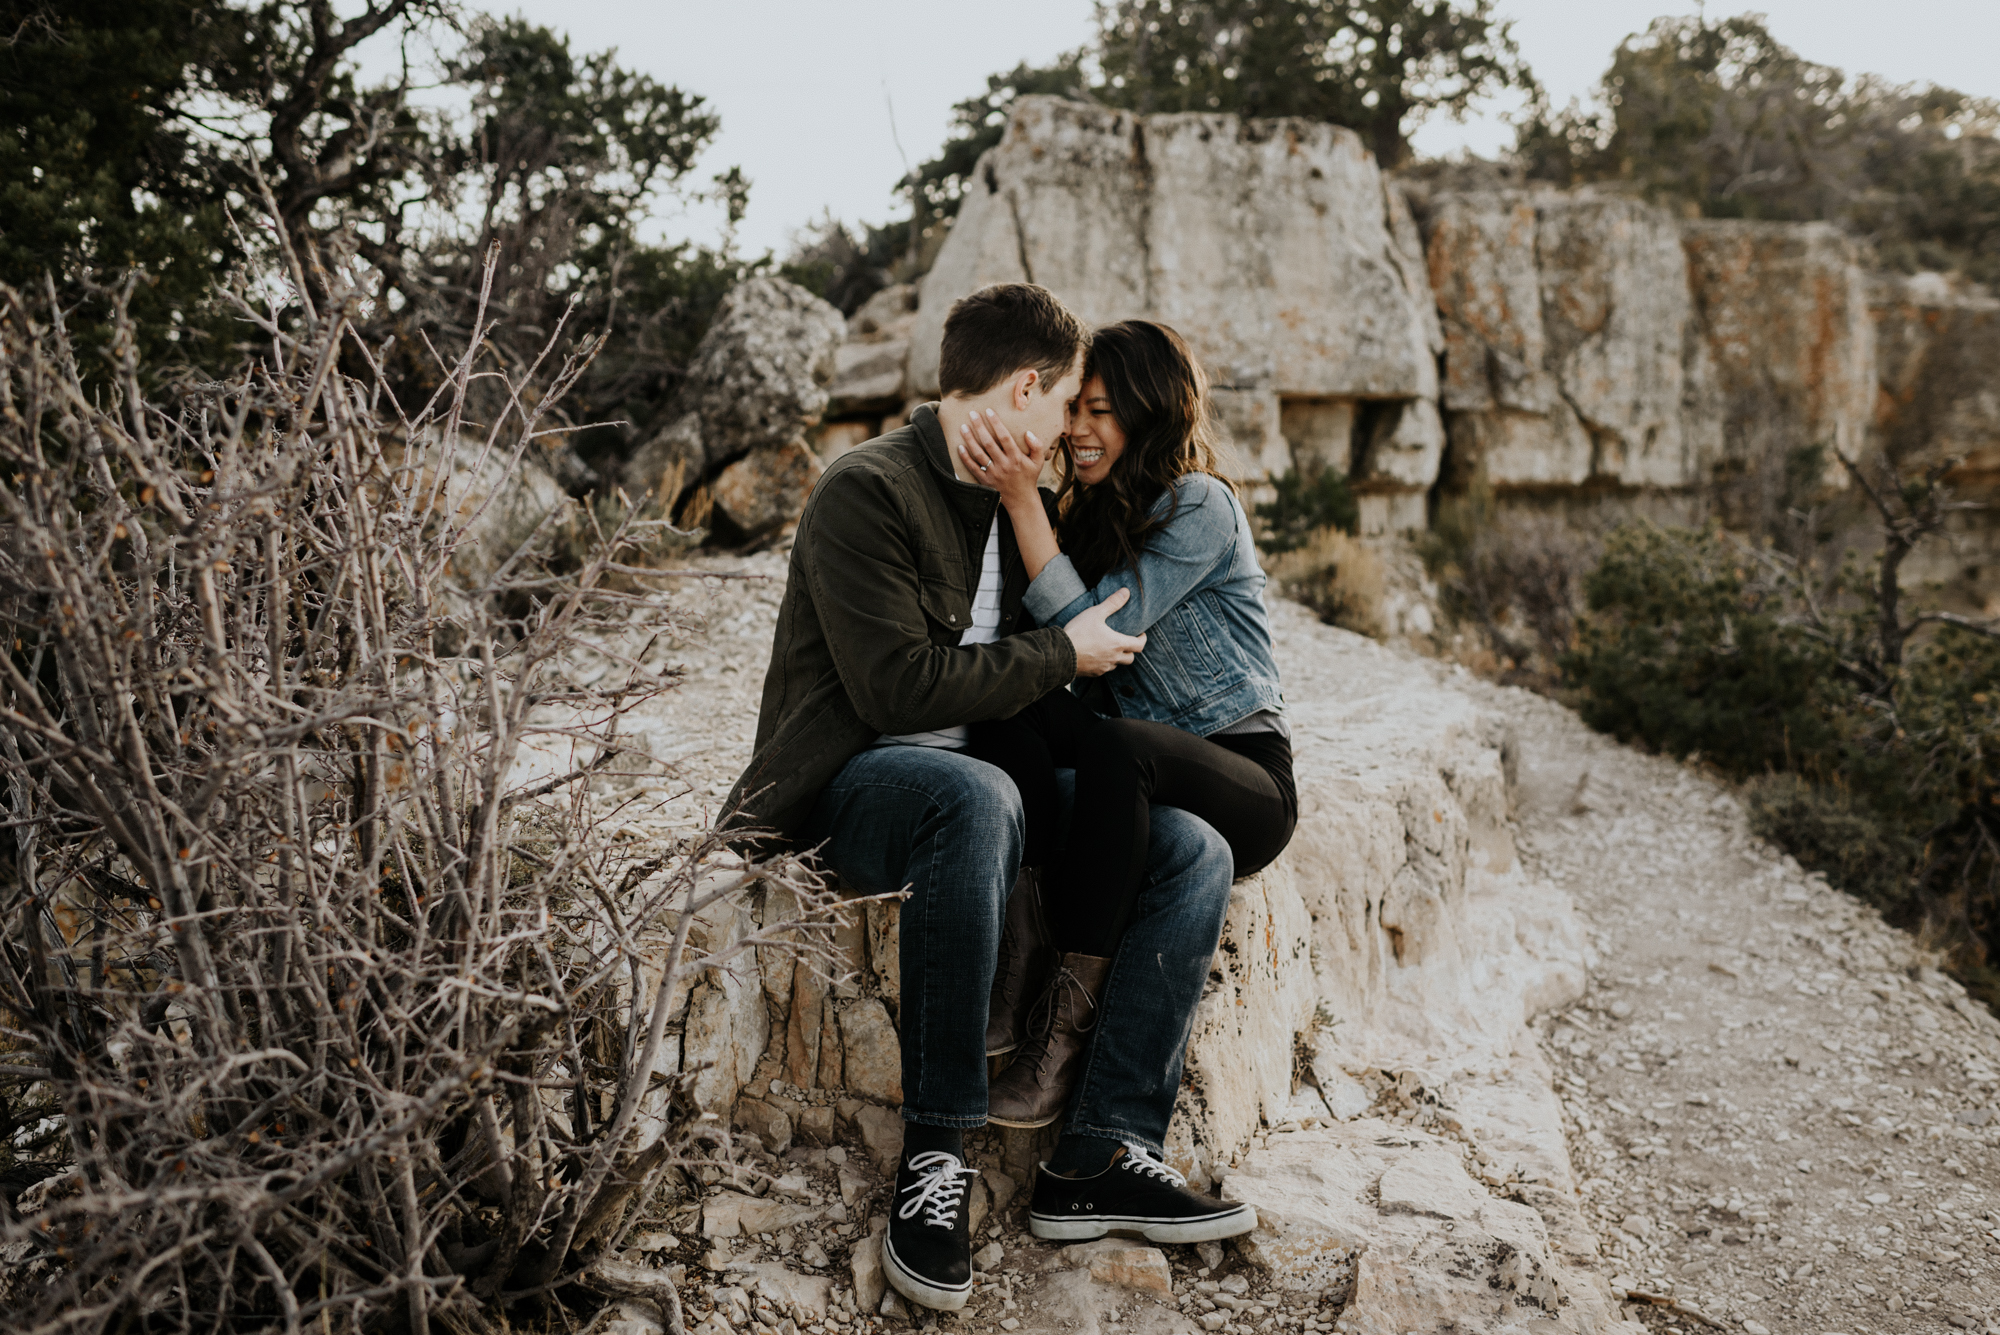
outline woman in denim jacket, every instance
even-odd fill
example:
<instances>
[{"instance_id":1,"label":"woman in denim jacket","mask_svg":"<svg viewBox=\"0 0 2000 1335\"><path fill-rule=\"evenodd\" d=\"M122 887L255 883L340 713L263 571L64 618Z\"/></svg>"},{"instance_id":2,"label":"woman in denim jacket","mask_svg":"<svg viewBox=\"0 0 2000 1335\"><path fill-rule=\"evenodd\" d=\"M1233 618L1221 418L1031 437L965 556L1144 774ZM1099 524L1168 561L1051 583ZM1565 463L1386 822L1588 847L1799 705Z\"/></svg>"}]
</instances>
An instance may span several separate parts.
<instances>
[{"instance_id":1,"label":"woman in denim jacket","mask_svg":"<svg viewBox=\"0 0 2000 1335\"><path fill-rule=\"evenodd\" d=\"M1028 825L1025 866L1042 868L1039 923L1033 876L1011 904L990 1016L989 1052L1017 1049L1015 1061L988 1086L991 1122L1036 1127L1060 1117L1084 1060L1097 1001L1141 884L1152 803L1182 808L1206 820L1231 844L1238 877L1271 863L1291 838L1297 814L1289 738L1262 591L1265 581L1243 506L1216 468L1207 414L1207 378L1179 335L1163 325L1129 320L1096 333L1056 467L1062 483L1052 502L1035 485L1044 450L1031 436L1021 448L995 420L966 430L956 444L973 475L999 489L1030 575L1025 607L1043 625L1061 625L1102 600L1123 601L1108 624L1146 641L1135 662L1094 681L1083 696L1059 690L1009 720L973 726L970 753L1006 769L1021 791ZM1118 1148L1066 1135L1050 1168L1088 1171ZM1058 767L1076 771L1068 838L1058 845Z\"/></svg>"}]
</instances>

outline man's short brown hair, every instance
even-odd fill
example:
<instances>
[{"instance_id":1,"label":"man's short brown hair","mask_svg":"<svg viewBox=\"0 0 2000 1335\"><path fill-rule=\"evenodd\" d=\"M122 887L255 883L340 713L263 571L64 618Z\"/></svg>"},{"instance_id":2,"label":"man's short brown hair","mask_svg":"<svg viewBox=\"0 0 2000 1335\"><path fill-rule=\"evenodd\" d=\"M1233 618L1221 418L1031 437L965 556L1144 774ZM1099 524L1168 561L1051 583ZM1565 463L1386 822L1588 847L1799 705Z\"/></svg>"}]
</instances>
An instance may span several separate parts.
<instances>
[{"instance_id":1,"label":"man's short brown hair","mask_svg":"<svg viewBox=\"0 0 2000 1335\"><path fill-rule=\"evenodd\" d=\"M1009 283L986 287L957 301L949 311L943 328L939 374L941 396L982 394L1025 368L1039 371L1044 394L1074 367L1089 344L1089 332L1052 292L1035 284Z\"/></svg>"}]
</instances>

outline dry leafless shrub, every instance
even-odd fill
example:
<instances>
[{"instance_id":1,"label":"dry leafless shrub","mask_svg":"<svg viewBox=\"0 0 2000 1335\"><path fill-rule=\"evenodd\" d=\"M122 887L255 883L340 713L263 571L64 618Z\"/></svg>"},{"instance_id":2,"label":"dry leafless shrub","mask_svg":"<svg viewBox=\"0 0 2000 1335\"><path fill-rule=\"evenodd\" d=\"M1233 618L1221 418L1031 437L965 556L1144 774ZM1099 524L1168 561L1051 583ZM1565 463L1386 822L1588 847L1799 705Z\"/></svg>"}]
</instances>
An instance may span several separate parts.
<instances>
[{"instance_id":1,"label":"dry leafless shrub","mask_svg":"<svg viewBox=\"0 0 2000 1335\"><path fill-rule=\"evenodd\" d=\"M1268 558L1268 572L1286 594L1314 611L1324 622L1379 639L1386 633L1383 617L1386 578L1380 557L1362 540L1329 525L1313 531L1299 548Z\"/></svg>"},{"instance_id":2,"label":"dry leafless shrub","mask_svg":"<svg viewBox=\"0 0 2000 1335\"><path fill-rule=\"evenodd\" d=\"M0 293L0 612L8 645L0 675L0 767L7 810L0 842L0 1112L15 1158L0 1186L59 1170L0 1213L0 1312L11 1331L489 1331L544 1317L586 1288L632 1291L631 1269L606 1262L661 1172L721 1130L661 1049L696 976L797 927L798 918L703 955L702 915L764 883L784 886L809 916L826 906L825 886L796 860L740 861L712 833L665 845L614 838L588 792L591 771L617 753L618 718L673 682L628 647L673 624L667 600L647 594L644 549L660 528L626 512L577 560L552 558L547 523L517 549L466 561L482 515L459 481L515 472L585 359L490 380L506 410L481 428L461 417L490 325L485 311L436 401L409 412L340 367L373 364L350 328L356 300L330 277L316 306L297 280L284 305L242 303L265 343L255 366L170 404L148 403L124 338L108 395L86 391L60 323L14 293ZM578 756L531 779L525 756ZM653 1291L677 1330L678 1309L663 1283ZM492 571L471 588L454 571Z\"/></svg>"}]
</instances>

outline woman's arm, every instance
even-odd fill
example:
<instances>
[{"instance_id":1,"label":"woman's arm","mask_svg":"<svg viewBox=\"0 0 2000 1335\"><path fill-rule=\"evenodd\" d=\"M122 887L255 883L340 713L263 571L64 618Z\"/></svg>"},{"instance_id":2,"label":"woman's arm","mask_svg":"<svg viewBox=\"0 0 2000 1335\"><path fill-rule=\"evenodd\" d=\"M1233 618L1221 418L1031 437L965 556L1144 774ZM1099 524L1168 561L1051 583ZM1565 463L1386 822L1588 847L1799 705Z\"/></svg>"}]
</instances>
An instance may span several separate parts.
<instances>
[{"instance_id":1,"label":"woman's arm","mask_svg":"<svg viewBox=\"0 0 2000 1335\"><path fill-rule=\"evenodd\" d=\"M1181 602L1230 568L1236 551L1238 514L1225 484L1204 474L1189 474L1176 482L1172 492L1155 503L1156 514L1174 505L1173 517L1164 527L1149 534L1136 566L1112 571L1091 588L1083 583L1066 554L1055 557L1031 583L1025 598L1026 609L1041 625L1062 625L1121 588L1129 592L1132 600L1109 620L1120 631L1133 635L1147 629Z\"/></svg>"},{"instance_id":2,"label":"woman's arm","mask_svg":"<svg viewBox=\"0 0 2000 1335\"><path fill-rule=\"evenodd\" d=\"M1039 576L1045 567L1061 553L1036 483L1048 451L1031 432L1025 435L1025 449L1014 442L1011 433L990 409L983 415L975 414L971 423L962 427L957 449L975 479L999 491L1031 580Z\"/></svg>"},{"instance_id":3,"label":"woman's arm","mask_svg":"<svg viewBox=\"0 0 2000 1335\"><path fill-rule=\"evenodd\" d=\"M1136 567L1111 572L1092 589L1085 586L1067 556L1061 553L1035 483L1046 451L1030 433L1025 450L991 411L962 428L958 448L972 476L1001 492L1031 579L1025 606L1040 625L1067 625L1072 618L1123 589L1131 599L1109 622L1125 634L1141 634L1233 558L1237 537L1237 507L1231 502L1226 484L1205 474L1186 474L1155 504L1156 513L1173 506L1173 518L1149 535Z\"/></svg>"}]
</instances>

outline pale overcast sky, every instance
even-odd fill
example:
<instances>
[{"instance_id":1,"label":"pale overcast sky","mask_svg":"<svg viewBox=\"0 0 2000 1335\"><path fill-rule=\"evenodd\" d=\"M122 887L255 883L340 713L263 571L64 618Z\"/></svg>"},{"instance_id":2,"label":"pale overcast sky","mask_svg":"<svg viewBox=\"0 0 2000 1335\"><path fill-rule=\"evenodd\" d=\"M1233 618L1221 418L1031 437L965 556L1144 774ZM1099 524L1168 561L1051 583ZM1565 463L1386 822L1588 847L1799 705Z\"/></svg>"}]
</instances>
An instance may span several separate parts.
<instances>
[{"instance_id":1,"label":"pale overcast sky","mask_svg":"<svg viewBox=\"0 0 2000 1335\"><path fill-rule=\"evenodd\" d=\"M1090 0L840 0L658 0L645 6L606 0L521 0L519 10L532 20L568 32L577 51L617 47L623 63L706 96L722 117L722 131L704 166L708 172L739 163L755 184L738 241L747 252L784 251L793 231L828 209L846 220L883 221L898 211L891 190L905 166L931 156L945 136L951 105L983 88L985 75L1082 44L1089 34ZM1769 0L1761 5L1777 37L1810 59L1903 82L1932 81L1986 96L2000 96L2000 1L1980 0ZM1661 14L1695 12L1689 0L1499 0L1499 13L1513 19L1521 50L1558 105L1589 94L1619 40ZM1496 106L1460 125L1442 119L1420 129L1414 142L1425 153L1494 152L1513 139ZM714 237L720 219L700 214L655 221L665 235ZM1713 15L1743 12L1727 3L1708 6ZM884 87L894 106L894 137Z\"/></svg>"}]
</instances>

